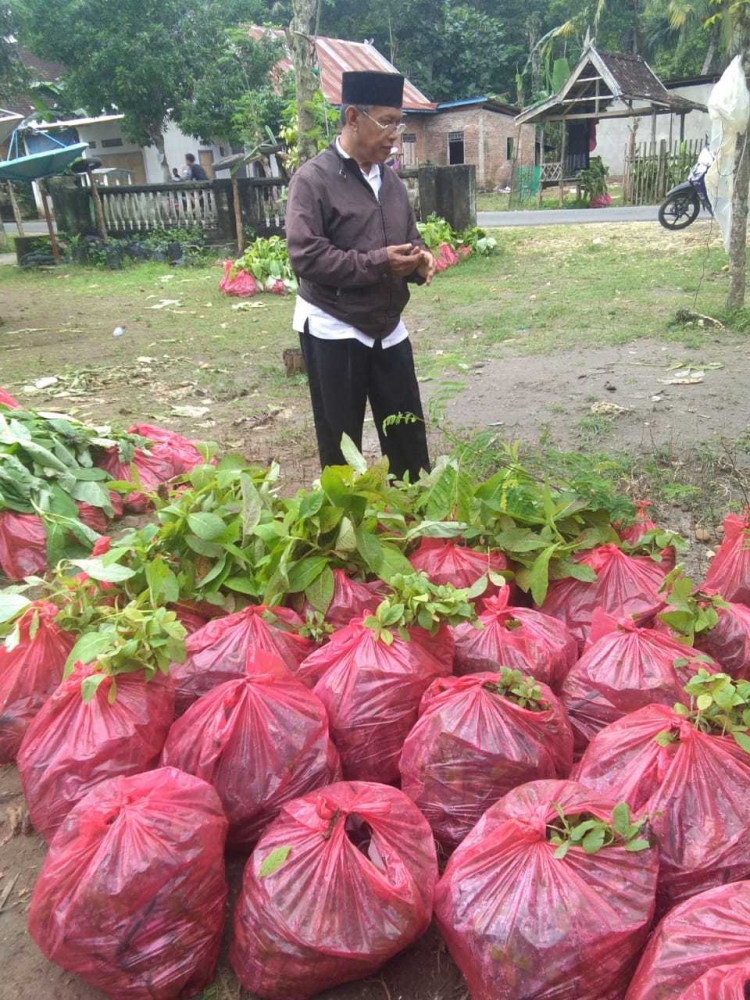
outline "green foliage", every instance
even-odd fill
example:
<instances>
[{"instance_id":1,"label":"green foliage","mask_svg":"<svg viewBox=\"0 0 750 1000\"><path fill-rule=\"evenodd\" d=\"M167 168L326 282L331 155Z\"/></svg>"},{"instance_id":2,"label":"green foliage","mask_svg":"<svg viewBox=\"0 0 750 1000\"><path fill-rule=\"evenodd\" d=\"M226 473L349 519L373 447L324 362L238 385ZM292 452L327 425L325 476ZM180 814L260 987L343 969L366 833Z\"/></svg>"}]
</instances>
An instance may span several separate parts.
<instances>
[{"instance_id":1,"label":"green foliage","mask_svg":"<svg viewBox=\"0 0 750 1000\"><path fill-rule=\"evenodd\" d=\"M590 202L607 194L607 178L609 173L609 169L603 162L601 157L592 157L588 168L580 172L579 177L584 198Z\"/></svg>"},{"instance_id":2,"label":"green foliage","mask_svg":"<svg viewBox=\"0 0 750 1000\"><path fill-rule=\"evenodd\" d=\"M631 820L630 809L626 802L618 804L612 812L611 823L599 818L589 813L566 815L560 806L555 804L558 819L547 826L547 839L557 847L553 857L559 860L563 859L572 848L580 848L587 854L595 854L602 850L612 847L624 848L628 852L635 853L649 849L651 844L642 833L647 821L645 817L635 822Z\"/></svg>"},{"instance_id":3,"label":"green foliage","mask_svg":"<svg viewBox=\"0 0 750 1000\"><path fill-rule=\"evenodd\" d=\"M477 615L469 600L478 595L469 590L459 590L450 585L437 585L432 583L425 573L413 573L406 574L394 574L388 582L393 593L379 605L375 614L367 617L364 624L375 631L379 640L391 645L395 633L408 642L408 627L419 626L434 635L443 624L455 626L464 621L474 621Z\"/></svg>"},{"instance_id":4,"label":"green foliage","mask_svg":"<svg viewBox=\"0 0 750 1000\"><path fill-rule=\"evenodd\" d=\"M729 675L722 673L712 674L701 668L684 688L691 700L689 707L678 703L674 707L675 713L689 720L701 732L723 736L730 735L741 749L750 753L750 681L743 680L735 681ZM656 736L661 745L667 745L678 737L674 732L666 731Z\"/></svg>"},{"instance_id":5,"label":"green foliage","mask_svg":"<svg viewBox=\"0 0 750 1000\"><path fill-rule=\"evenodd\" d=\"M235 261L233 271L243 270L251 274L262 287L268 288L278 281L282 281L287 291L296 291L297 285L296 279L292 270L286 240L276 235L269 238L258 238L248 246L243 256Z\"/></svg>"},{"instance_id":6,"label":"green foliage","mask_svg":"<svg viewBox=\"0 0 750 1000\"><path fill-rule=\"evenodd\" d=\"M493 237L489 237L485 231L477 227L471 228L462 233L456 233L448 222L443 218L433 213L429 216L425 222L417 222L417 228L420 235L428 249L436 255L439 251L441 246L447 245L455 250L462 246L467 247L483 256L489 256L494 253L497 247L497 240Z\"/></svg>"},{"instance_id":7,"label":"green foliage","mask_svg":"<svg viewBox=\"0 0 750 1000\"><path fill-rule=\"evenodd\" d=\"M323 94L319 88L306 106L313 114L314 126L308 137L313 140L318 151L325 149L335 138L338 132L339 118L339 111L328 103ZM293 168L297 168L301 162L298 144L298 107L296 95L293 86L286 85L285 94L285 102L281 111L281 123L278 131L287 148L289 165Z\"/></svg>"},{"instance_id":8,"label":"green foliage","mask_svg":"<svg viewBox=\"0 0 750 1000\"><path fill-rule=\"evenodd\" d=\"M532 711L546 711L549 707L548 703L543 699L541 689L533 677L524 675L521 671L501 666L497 680L484 684L485 689L515 703L520 707Z\"/></svg>"},{"instance_id":9,"label":"green foliage","mask_svg":"<svg viewBox=\"0 0 750 1000\"><path fill-rule=\"evenodd\" d=\"M662 591L669 605L667 609L659 614L659 618L673 630L686 645L693 647L696 635L704 634L715 628L719 621L719 610L729 606L719 595L707 595L696 589L692 580L684 575L683 565L678 565L665 579Z\"/></svg>"}]
</instances>

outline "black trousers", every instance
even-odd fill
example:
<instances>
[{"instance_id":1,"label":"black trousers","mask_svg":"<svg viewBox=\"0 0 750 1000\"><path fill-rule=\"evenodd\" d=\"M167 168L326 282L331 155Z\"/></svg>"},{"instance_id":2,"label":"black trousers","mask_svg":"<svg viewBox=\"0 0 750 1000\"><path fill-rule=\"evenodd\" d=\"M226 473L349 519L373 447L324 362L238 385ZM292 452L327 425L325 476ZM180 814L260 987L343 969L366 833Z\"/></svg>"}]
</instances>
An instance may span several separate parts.
<instances>
[{"instance_id":1,"label":"black trousers","mask_svg":"<svg viewBox=\"0 0 750 1000\"><path fill-rule=\"evenodd\" d=\"M345 432L361 450L366 403L369 399L383 455L388 456L390 471L400 480L408 471L413 482L423 470L430 470L424 419L411 345L408 339L384 350L379 342L371 348L354 339L340 340L323 340L306 333L299 336L307 370L321 466L346 464L339 445ZM419 419L413 423L400 422L384 429L383 422L386 417L399 413L412 414Z\"/></svg>"}]
</instances>

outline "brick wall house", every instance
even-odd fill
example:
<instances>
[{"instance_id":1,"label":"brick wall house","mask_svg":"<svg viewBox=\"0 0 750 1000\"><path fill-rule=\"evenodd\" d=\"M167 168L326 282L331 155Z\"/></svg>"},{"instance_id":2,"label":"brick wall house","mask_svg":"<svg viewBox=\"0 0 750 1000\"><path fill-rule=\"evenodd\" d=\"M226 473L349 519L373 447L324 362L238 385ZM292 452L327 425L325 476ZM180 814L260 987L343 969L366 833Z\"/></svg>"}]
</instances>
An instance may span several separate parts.
<instances>
[{"instance_id":1,"label":"brick wall house","mask_svg":"<svg viewBox=\"0 0 750 1000\"><path fill-rule=\"evenodd\" d=\"M475 164L477 171L477 184L480 189L488 190L506 187L510 182L514 155L518 166L532 166L535 162L535 131L532 127L515 125L516 109L484 97L469 100L439 104L433 113L407 112L405 118L407 129L402 137L403 167L415 167L426 161L439 166L457 163Z\"/></svg>"}]
</instances>

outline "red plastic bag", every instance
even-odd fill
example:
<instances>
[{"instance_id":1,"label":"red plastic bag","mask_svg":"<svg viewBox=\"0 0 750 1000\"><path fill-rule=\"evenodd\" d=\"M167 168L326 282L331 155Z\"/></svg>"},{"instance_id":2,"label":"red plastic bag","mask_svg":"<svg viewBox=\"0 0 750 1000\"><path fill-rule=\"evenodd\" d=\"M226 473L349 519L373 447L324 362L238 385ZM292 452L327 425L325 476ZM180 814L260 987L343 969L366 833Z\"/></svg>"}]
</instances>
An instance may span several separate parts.
<instances>
[{"instance_id":1,"label":"red plastic bag","mask_svg":"<svg viewBox=\"0 0 750 1000\"><path fill-rule=\"evenodd\" d=\"M659 903L661 911L677 902L722 883L750 877L750 756L730 738L699 732L689 720L663 705L652 705L631 714L607 727L592 741L575 772L576 779L598 793L628 802L636 815L648 815L660 852Z\"/></svg>"},{"instance_id":2,"label":"red plastic bag","mask_svg":"<svg viewBox=\"0 0 750 1000\"><path fill-rule=\"evenodd\" d=\"M450 629L443 628L434 636L419 628L409 628L409 642L396 635L390 645L379 639L375 631L364 626L363 620L357 620L333 635L330 642L311 655L300 668L298 676L305 683L315 684L314 691L329 712L332 739L340 754L344 776L351 780L364 780L388 783L399 778L399 756L405 739L417 719L421 697L434 679L451 674L454 644Z\"/></svg>"},{"instance_id":3,"label":"red plastic bag","mask_svg":"<svg viewBox=\"0 0 750 1000\"><path fill-rule=\"evenodd\" d=\"M77 503L80 521L85 525L100 534L104 534L107 530L108 520L107 516L103 509L86 503Z\"/></svg>"},{"instance_id":4,"label":"red plastic bag","mask_svg":"<svg viewBox=\"0 0 750 1000\"><path fill-rule=\"evenodd\" d=\"M536 708L522 707L505 693L507 688L498 686L499 674L489 672L463 677L450 677L435 681L423 697L418 721L407 738L400 758L401 788L417 805L430 824L438 841L447 848L453 848L463 840L487 809L512 789L527 782L539 779L567 777L572 767L573 737L570 725L559 701L546 685L538 684L541 699Z\"/></svg>"},{"instance_id":5,"label":"red plastic bag","mask_svg":"<svg viewBox=\"0 0 750 1000\"><path fill-rule=\"evenodd\" d=\"M188 637L186 662L171 666L170 675L176 687L176 713L181 715L200 697L226 681L241 678L255 670L255 654L260 650L278 655L292 673L296 674L301 663L316 647L312 640L299 635L297 630L303 625L302 619L293 611L282 607L269 608L262 606L248 606L241 611L212 620Z\"/></svg>"},{"instance_id":6,"label":"red plastic bag","mask_svg":"<svg viewBox=\"0 0 750 1000\"><path fill-rule=\"evenodd\" d=\"M578 655L577 643L565 625L557 619L533 609L510 607L510 588L504 587L496 597L484 599L479 617L481 629L470 623L463 623L454 630L456 649L454 661L455 672L458 676L494 669L504 665L531 674L538 680L558 690Z\"/></svg>"},{"instance_id":7,"label":"red plastic bag","mask_svg":"<svg viewBox=\"0 0 750 1000\"><path fill-rule=\"evenodd\" d=\"M447 267L452 267L456 265L461 261L456 251L448 244L446 243L440 245L438 251L439 255L445 263Z\"/></svg>"},{"instance_id":8,"label":"red plastic bag","mask_svg":"<svg viewBox=\"0 0 750 1000\"><path fill-rule=\"evenodd\" d=\"M252 275L242 269L237 269L233 276L232 272L236 266L232 260L225 260L223 267L223 275L219 284L219 289L227 295L241 297L252 297L260 291L258 284Z\"/></svg>"},{"instance_id":9,"label":"red plastic bag","mask_svg":"<svg viewBox=\"0 0 750 1000\"><path fill-rule=\"evenodd\" d=\"M380 581L365 583L355 580L342 570L338 569L333 571L334 579L334 593L325 615L325 620L336 628L343 628L354 618L360 617L375 610L385 596L385 585ZM303 605L303 614L314 610L308 602Z\"/></svg>"},{"instance_id":10,"label":"red plastic bag","mask_svg":"<svg viewBox=\"0 0 750 1000\"><path fill-rule=\"evenodd\" d=\"M129 427L128 433L146 438L149 442L149 451L154 455L169 462L172 468L172 472L169 478L183 475L205 462L204 457L198 448L189 440L173 431L154 425L142 424Z\"/></svg>"},{"instance_id":11,"label":"red plastic bag","mask_svg":"<svg viewBox=\"0 0 750 1000\"><path fill-rule=\"evenodd\" d=\"M508 561L502 553L475 550L452 540L424 538L421 542L419 548L410 556L409 561L418 572L425 572L432 583L439 585L451 584L457 588L469 588L479 579L490 571L500 573L508 569ZM500 588L489 581L485 595L497 593Z\"/></svg>"},{"instance_id":12,"label":"red plastic bag","mask_svg":"<svg viewBox=\"0 0 750 1000\"><path fill-rule=\"evenodd\" d=\"M38 515L15 513L7 510L0 512L0 569L10 581L19 581L28 576L41 576L47 571L46 530L44 523Z\"/></svg>"},{"instance_id":13,"label":"red plastic bag","mask_svg":"<svg viewBox=\"0 0 750 1000\"><path fill-rule=\"evenodd\" d=\"M436 890L435 917L450 952L466 979L473 1000L563 1000L620 1000L653 918L658 861L654 848L633 854L617 843L591 855L573 844L563 858L555 858L556 846L547 839L547 826L559 822L556 805L568 816L586 814L610 822L614 803L572 781L536 781L515 789L488 810L452 856Z\"/></svg>"},{"instance_id":14,"label":"red plastic bag","mask_svg":"<svg viewBox=\"0 0 750 1000\"><path fill-rule=\"evenodd\" d=\"M341 779L339 757L330 739L327 713L318 698L293 676L280 659L270 654L258 652L254 674L224 683L202 697L171 727L162 756L162 764L177 767L210 782L218 792L230 824L228 844L236 849L250 849L286 801Z\"/></svg>"},{"instance_id":15,"label":"red plastic bag","mask_svg":"<svg viewBox=\"0 0 750 1000\"><path fill-rule=\"evenodd\" d=\"M652 505L649 501L635 501L637 510L634 523L629 527L624 529L617 525L618 532L622 540L633 546L637 545L643 537L650 532L657 530L657 525L651 518L649 511ZM671 546L661 551L662 563L668 573L674 568L676 561L676 550Z\"/></svg>"},{"instance_id":16,"label":"red plastic bag","mask_svg":"<svg viewBox=\"0 0 750 1000\"><path fill-rule=\"evenodd\" d=\"M712 969L724 965L746 965L750 956L750 882L745 881L720 887L700 894L676 907L661 922L653 934L628 990L626 1000L676 1000L698 979ZM710 1000L718 1000L719 994L710 994Z\"/></svg>"},{"instance_id":17,"label":"red plastic bag","mask_svg":"<svg viewBox=\"0 0 750 1000\"><path fill-rule=\"evenodd\" d=\"M32 603L18 620L14 631L0 647L0 764L8 763L15 758L28 725L62 680L64 666L76 637L60 629L54 622L60 610L50 602L38 601Z\"/></svg>"},{"instance_id":18,"label":"red plastic bag","mask_svg":"<svg viewBox=\"0 0 750 1000\"><path fill-rule=\"evenodd\" d=\"M607 725L649 704L662 704L670 707L677 703L689 705L690 700L683 687L700 668L716 671L716 664L689 647L648 626L653 623L653 616L646 617L644 628L630 618L618 618L596 611L591 632L591 644L569 673L563 685L561 697L572 723L578 751L582 752L588 743Z\"/></svg>"},{"instance_id":19,"label":"red plastic bag","mask_svg":"<svg viewBox=\"0 0 750 1000\"><path fill-rule=\"evenodd\" d=\"M709 631L696 634L695 646L721 664L721 669L737 680L746 679L750 680L750 608L740 603L729 602L726 608L717 608L719 620L716 626Z\"/></svg>"},{"instance_id":20,"label":"red plastic bag","mask_svg":"<svg viewBox=\"0 0 750 1000\"><path fill-rule=\"evenodd\" d=\"M157 765L173 717L174 695L171 682L160 675L146 683L143 672L117 675L116 698L111 705L109 699L113 678L106 676L96 689L90 702L83 702L81 681L95 673L94 666L77 663L72 673L57 689L29 725L18 754L18 766L31 820L35 828L49 843L70 809L84 798L90 790L107 778L140 773Z\"/></svg>"},{"instance_id":21,"label":"red plastic bag","mask_svg":"<svg viewBox=\"0 0 750 1000\"><path fill-rule=\"evenodd\" d=\"M4 406L10 409L21 409L21 404L16 400L6 391L0 387L0 405Z\"/></svg>"},{"instance_id":22,"label":"red plastic bag","mask_svg":"<svg viewBox=\"0 0 750 1000\"><path fill-rule=\"evenodd\" d=\"M726 965L711 969L679 995L679 1000L747 1000L750 993L750 964L742 965Z\"/></svg>"},{"instance_id":23,"label":"red plastic bag","mask_svg":"<svg viewBox=\"0 0 750 1000\"><path fill-rule=\"evenodd\" d=\"M223 617L225 613L221 607L205 602L197 602L185 600L170 605L170 609L174 611L190 636L215 618Z\"/></svg>"},{"instance_id":24,"label":"red plastic bag","mask_svg":"<svg viewBox=\"0 0 750 1000\"><path fill-rule=\"evenodd\" d=\"M132 462L142 486L148 492L156 492L161 485L203 463L204 459L196 447L184 437L166 429L151 425L133 425L127 432L149 438L149 448L136 448ZM115 480L128 482L133 480L131 464L122 462L118 448L110 448L100 458L97 464L108 472ZM141 491L135 491L124 497L124 508L133 513L144 513L150 506L150 500Z\"/></svg>"},{"instance_id":25,"label":"red plastic bag","mask_svg":"<svg viewBox=\"0 0 750 1000\"><path fill-rule=\"evenodd\" d=\"M729 514L724 521L724 538L706 574L705 587L716 591L729 601L750 605L750 507L747 507L743 515Z\"/></svg>"},{"instance_id":26,"label":"red plastic bag","mask_svg":"<svg viewBox=\"0 0 750 1000\"><path fill-rule=\"evenodd\" d=\"M227 824L216 792L205 782L174 769L166 768L148 773L109 779L92 790L68 815L52 843L33 894L29 916L29 933L47 958L102 991L112 1000L173 1000L178 997L194 997L211 981L219 955L227 891L223 854Z\"/></svg>"},{"instance_id":27,"label":"red plastic bag","mask_svg":"<svg viewBox=\"0 0 750 1000\"><path fill-rule=\"evenodd\" d=\"M370 976L386 961L417 939L430 925L437 867L434 841L427 822L403 792L382 785L354 782L336 784L285 804L277 821L266 831L245 868L243 886L234 917L234 938L230 950L230 960L245 989L267 1000L304 1000L335 985Z\"/></svg>"},{"instance_id":28,"label":"red plastic bag","mask_svg":"<svg viewBox=\"0 0 750 1000\"><path fill-rule=\"evenodd\" d=\"M590 628L594 612L598 608L611 613L616 612L625 615L648 611L659 602L658 593L663 584L667 569L663 562L659 564L647 556L632 557L626 554L615 545L609 544L576 556L575 561L594 569L597 575L596 582L590 583L569 578L553 581L541 610L564 621L576 638L582 651Z\"/></svg>"}]
</instances>

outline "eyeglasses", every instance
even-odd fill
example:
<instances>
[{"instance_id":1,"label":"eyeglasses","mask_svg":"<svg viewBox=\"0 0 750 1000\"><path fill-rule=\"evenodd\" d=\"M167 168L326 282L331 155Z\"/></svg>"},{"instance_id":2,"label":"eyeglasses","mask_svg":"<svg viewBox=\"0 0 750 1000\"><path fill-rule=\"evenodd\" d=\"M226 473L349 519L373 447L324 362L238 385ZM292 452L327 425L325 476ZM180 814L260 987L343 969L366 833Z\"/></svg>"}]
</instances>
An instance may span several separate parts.
<instances>
[{"instance_id":1,"label":"eyeglasses","mask_svg":"<svg viewBox=\"0 0 750 1000\"><path fill-rule=\"evenodd\" d=\"M366 112L362 111L361 113L379 127L384 132L392 132L398 135L402 135L405 131L407 126L404 122L383 124L379 122Z\"/></svg>"}]
</instances>

